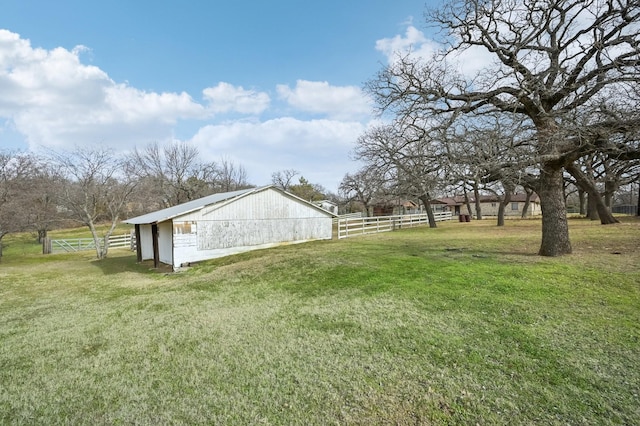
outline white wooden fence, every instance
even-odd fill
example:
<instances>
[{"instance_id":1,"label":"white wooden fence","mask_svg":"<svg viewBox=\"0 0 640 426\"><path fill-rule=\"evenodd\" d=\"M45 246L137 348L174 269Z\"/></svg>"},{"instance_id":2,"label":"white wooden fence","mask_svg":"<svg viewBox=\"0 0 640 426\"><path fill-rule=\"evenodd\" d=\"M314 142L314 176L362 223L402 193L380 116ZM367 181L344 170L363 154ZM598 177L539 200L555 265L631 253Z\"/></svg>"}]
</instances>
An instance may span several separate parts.
<instances>
[{"instance_id":1,"label":"white wooden fence","mask_svg":"<svg viewBox=\"0 0 640 426\"><path fill-rule=\"evenodd\" d=\"M96 250L95 241L91 238L65 239L51 239L47 238L43 243L43 254L52 254L70 252L74 252L92 250ZM134 249L135 247L135 235L132 233L109 237L109 248L120 248L124 247ZM101 245L104 240L100 240Z\"/></svg>"},{"instance_id":2,"label":"white wooden fence","mask_svg":"<svg viewBox=\"0 0 640 426\"><path fill-rule=\"evenodd\" d=\"M428 224L428 216L425 214L400 215L354 218L339 218L338 223L338 239L368 234L391 231L398 229ZM436 221L446 221L452 219L452 212L439 212L434 214Z\"/></svg>"}]
</instances>

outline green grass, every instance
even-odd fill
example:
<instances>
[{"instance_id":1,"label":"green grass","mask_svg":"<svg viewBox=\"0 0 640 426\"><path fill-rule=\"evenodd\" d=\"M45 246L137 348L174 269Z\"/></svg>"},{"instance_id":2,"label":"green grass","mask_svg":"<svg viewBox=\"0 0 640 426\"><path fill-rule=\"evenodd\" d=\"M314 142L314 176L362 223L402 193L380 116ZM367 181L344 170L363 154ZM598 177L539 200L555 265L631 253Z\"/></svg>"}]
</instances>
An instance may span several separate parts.
<instances>
[{"instance_id":1,"label":"green grass","mask_svg":"<svg viewBox=\"0 0 640 426\"><path fill-rule=\"evenodd\" d=\"M640 415L640 221L628 218L622 224L603 226L584 220L570 221L574 255L557 258L538 258L540 224L537 220L509 221L504 228L496 228L493 221L441 223L438 229L417 228L378 235L261 250L202 263L180 274L151 271L149 263L137 264L133 253L115 249L105 261L94 261L94 253L43 256L31 251L19 235L11 238L0 265L0 424L602 424L639 424Z\"/></svg>"}]
</instances>

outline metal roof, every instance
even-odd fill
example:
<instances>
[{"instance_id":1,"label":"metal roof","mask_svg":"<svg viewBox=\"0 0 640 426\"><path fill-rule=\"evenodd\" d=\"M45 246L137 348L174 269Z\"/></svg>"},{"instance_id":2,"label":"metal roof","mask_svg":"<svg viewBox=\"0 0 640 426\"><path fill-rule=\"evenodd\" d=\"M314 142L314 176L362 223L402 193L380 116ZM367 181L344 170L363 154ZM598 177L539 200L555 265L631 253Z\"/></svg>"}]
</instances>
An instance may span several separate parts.
<instances>
[{"instance_id":1,"label":"metal roof","mask_svg":"<svg viewBox=\"0 0 640 426\"><path fill-rule=\"evenodd\" d=\"M270 187L270 186L253 188L223 193L217 193L181 204L139 216L124 220L123 223L136 224L144 224L159 223L190 212L198 210L206 206L219 203L225 201L253 192L257 192Z\"/></svg>"},{"instance_id":2,"label":"metal roof","mask_svg":"<svg viewBox=\"0 0 640 426\"><path fill-rule=\"evenodd\" d=\"M288 196L308 205L313 208L335 217L335 214L285 191L273 185L266 186L210 195L199 199L194 200L178 205L125 220L122 222L135 225L158 223L195 211L208 206L230 201L255 192L259 192L268 189L274 189Z\"/></svg>"}]
</instances>

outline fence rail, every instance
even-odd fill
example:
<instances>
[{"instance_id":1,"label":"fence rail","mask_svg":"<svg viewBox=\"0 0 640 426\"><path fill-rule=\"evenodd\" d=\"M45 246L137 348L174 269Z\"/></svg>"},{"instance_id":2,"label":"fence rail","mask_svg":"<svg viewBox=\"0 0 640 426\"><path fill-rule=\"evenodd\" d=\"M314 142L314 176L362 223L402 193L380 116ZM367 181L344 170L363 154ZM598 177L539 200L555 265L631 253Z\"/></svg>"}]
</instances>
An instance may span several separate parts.
<instances>
[{"instance_id":1,"label":"fence rail","mask_svg":"<svg viewBox=\"0 0 640 426\"><path fill-rule=\"evenodd\" d=\"M51 254L95 250L96 246L93 238L61 239L52 239L46 238L43 243L43 254ZM135 235L132 233L109 237L108 248L120 248L124 247L135 249ZM100 240L100 244L103 244L103 240Z\"/></svg>"},{"instance_id":2,"label":"fence rail","mask_svg":"<svg viewBox=\"0 0 640 426\"><path fill-rule=\"evenodd\" d=\"M334 225L339 223L340 220L344 219L359 218L363 217L363 213L361 212L357 212L355 213L351 213L340 215L336 217L334 217L333 221Z\"/></svg>"},{"instance_id":3,"label":"fence rail","mask_svg":"<svg viewBox=\"0 0 640 426\"><path fill-rule=\"evenodd\" d=\"M135 235L132 231L132 233L115 236L111 236L109 239L109 248L119 248L124 247L131 248L135 248Z\"/></svg>"},{"instance_id":4,"label":"fence rail","mask_svg":"<svg viewBox=\"0 0 640 426\"><path fill-rule=\"evenodd\" d=\"M428 218L427 214L413 214L409 215L381 216L357 218L340 218L338 221L338 239L368 234L391 231L398 229L428 224ZM436 221L444 221L452 219L452 212L439 212L434 214Z\"/></svg>"}]
</instances>

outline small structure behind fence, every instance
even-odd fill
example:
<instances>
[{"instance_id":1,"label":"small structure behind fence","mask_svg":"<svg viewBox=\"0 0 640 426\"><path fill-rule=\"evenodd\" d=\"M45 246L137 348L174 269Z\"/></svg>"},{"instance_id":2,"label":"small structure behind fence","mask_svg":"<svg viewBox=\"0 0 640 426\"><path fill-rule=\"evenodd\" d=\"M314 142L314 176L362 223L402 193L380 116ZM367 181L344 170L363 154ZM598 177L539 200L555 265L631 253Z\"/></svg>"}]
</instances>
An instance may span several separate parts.
<instances>
[{"instance_id":1,"label":"small structure behind fence","mask_svg":"<svg viewBox=\"0 0 640 426\"><path fill-rule=\"evenodd\" d=\"M411 215L379 216L373 217L351 218L339 218L338 223L338 237L339 239L368 234L391 231L398 229L428 224L428 214L413 214ZM452 212L439 212L434 214L436 221L446 221L452 219Z\"/></svg>"},{"instance_id":2,"label":"small structure behind fence","mask_svg":"<svg viewBox=\"0 0 640 426\"><path fill-rule=\"evenodd\" d=\"M95 242L93 238L63 239L55 239L45 238L43 242L43 254L52 254L95 250L96 248ZM121 248L125 247L134 250L135 248L135 235L132 233L109 237L109 248ZM100 239L102 245L104 240Z\"/></svg>"}]
</instances>

